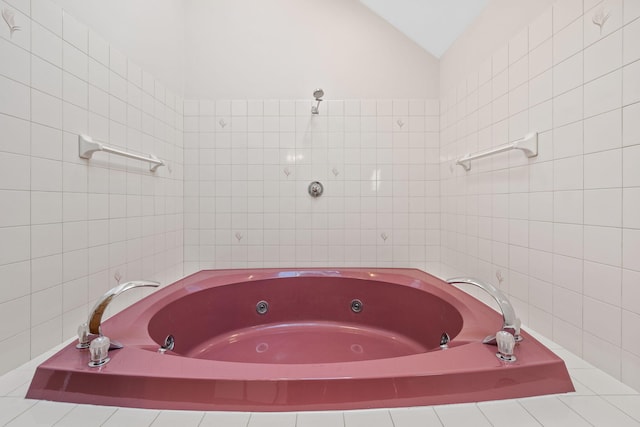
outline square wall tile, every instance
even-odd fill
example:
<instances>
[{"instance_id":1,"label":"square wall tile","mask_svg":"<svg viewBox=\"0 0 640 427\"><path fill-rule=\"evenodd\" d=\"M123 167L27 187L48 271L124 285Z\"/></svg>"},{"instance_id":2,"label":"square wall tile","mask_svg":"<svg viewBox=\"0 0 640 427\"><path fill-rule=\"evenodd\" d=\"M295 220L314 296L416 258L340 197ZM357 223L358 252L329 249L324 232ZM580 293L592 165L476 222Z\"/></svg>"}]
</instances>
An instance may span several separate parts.
<instances>
[{"instance_id":1,"label":"square wall tile","mask_svg":"<svg viewBox=\"0 0 640 427\"><path fill-rule=\"evenodd\" d=\"M525 27L509 41L509 63L512 64L519 60L527 54L529 49L528 36L529 36L528 32L529 28Z\"/></svg>"},{"instance_id":2,"label":"square wall tile","mask_svg":"<svg viewBox=\"0 0 640 427\"><path fill-rule=\"evenodd\" d=\"M3 95L0 99L0 113L22 118L27 120L30 119L30 104L29 87L10 79L0 75L0 91Z\"/></svg>"},{"instance_id":3,"label":"square wall tile","mask_svg":"<svg viewBox=\"0 0 640 427\"><path fill-rule=\"evenodd\" d=\"M622 37L622 31L620 30L598 41L592 45L585 48L584 53L584 79L587 82L604 75L618 68L622 65L622 52L623 48Z\"/></svg>"},{"instance_id":4,"label":"square wall tile","mask_svg":"<svg viewBox=\"0 0 640 427\"><path fill-rule=\"evenodd\" d=\"M62 253L62 245L63 231L62 224L47 224L32 226L31 232L32 257L37 258Z\"/></svg>"},{"instance_id":5,"label":"square wall tile","mask_svg":"<svg viewBox=\"0 0 640 427\"><path fill-rule=\"evenodd\" d=\"M625 26L623 30L623 63L628 64L637 60L640 59L640 46L637 42L640 38L640 20L636 20ZM629 4L634 3L631 1L625 1L625 7Z\"/></svg>"},{"instance_id":6,"label":"square wall tile","mask_svg":"<svg viewBox=\"0 0 640 427\"><path fill-rule=\"evenodd\" d=\"M109 65L109 44L99 35L93 31L90 30L88 36L88 53L90 57L104 65L107 66Z\"/></svg>"},{"instance_id":7,"label":"square wall tile","mask_svg":"<svg viewBox=\"0 0 640 427\"><path fill-rule=\"evenodd\" d=\"M0 152L0 188L8 190L29 190L31 182L30 177L29 156L18 155L9 153Z\"/></svg>"},{"instance_id":8,"label":"square wall tile","mask_svg":"<svg viewBox=\"0 0 640 427\"><path fill-rule=\"evenodd\" d=\"M583 88L579 87L570 91L555 97L553 101L553 120L554 126L560 126L574 122L583 119L583 100L586 100L586 89L583 96ZM600 100L610 95L602 93L603 87L608 87L608 84L598 84L589 93L589 106L591 115L595 115L601 108L595 104Z\"/></svg>"},{"instance_id":9,"label":"square wall tile","mask_svg":"<svg viewBox=\"0 0 640 427\"><path fill-rule=\"evenodd\" d=\"M579 328L583 328L583 302L580 294L561 287L554 287L553 294L553 315L559 319Z\"/></svg>"},{"instance_id":10,"label":"square wall tile","mask_svg":"<svg viewBox=\"0 0 640 427\"><path fill-rule=\"evenodd\" d=\"M528 63L529 69L529 76L532 78L539 75L545 71L551 69L553 62L553 42L551 38L549 38L534 49L529 54L529 59Z\"/></svg>"},{"instance_id":11,"label":"square wall tile","mask_svg":"<svg viewBox=\"0 0 640 427\"><path fill-rule=\"evenodd\" d=\"M69 134L86 134L88 127L88 112L83 108L67 102L63 102L63 116L64 120L61 128ZM117 138L112 131L111 133L115 140L124 140L124 138ZM74 143L77 144L77 139Z\"/></svg>"},{"instance_id":12,"label":"square wall tile","mask_svg":"<svg viewBox=\"0 0 640 427\"><path fill-rule=\"evenodd\" d=\"M0 63L0 74L6 77L17 81L26 85L30 85L30 56L28 52L4 39L0 38L0 55L3 59Z\"/></svg>"},{"instance_id":13,"label":"square wall tile","mask_svg":"<svg viewBox=\"0 0 640 427\"><path fill-rule=\"evenodd\" d=\"M553 283L559 286L573 291L582 294L583 288L583 260L579 258L555 254L553 255Z\"/></svg>"},{"instance_id":14,"label":"square wall tile","mask_svg":"<svg viewBox=\"0 0 640 427\"><path fill-rule=\"evenodd\" d=\"M640 230L632 229L623 229L622 234L622 267L633 270L640 271L640 259L638 256L640 249Z\"/></svg>"},{"instance_id":15,"label":"square wall tile","mask_svg":"<svg viewBox=\"0 0 640 427\"><path fill-rule=\"evenodd\" d=\"M554 193L554 222L559 223L565 223L582 224L583 222L584 203L582 190L572 191L558 191Z\"/></svg>"},{"instance_id":16,"label":"square wall tile","mask_svg":"<svg viewBox=\"0 0 640 427\"><path fill-rule=\"evenodd\" d=\"M631 228L640 229L640 187L636 187L632 188L625 188L623 191L623 226L626 228Z\"/></svg>"},{"instance_id":17,"label":"square wall tile","mask_svg":"<svg viewBox=\"0 0 640 427\"><path fill-rule=\"evenodd\" d=\"M0 212L0 227L7 227L25 225L29 225L30 209L31 209L30 196L27 191L0 190L0 200L3 200L4 207Z\"/></svg>"},{"instance_id":18,"label":"square wall tile","mask_svg":"<svg viewBox=\"0 0 640 427\"><path fill-rule=\"evenodd\" d=\"M565 1L558 1L553 4L553 25L554 33L556 33L565 27L570 23L573 22L583 15L583 2L580 0L567 0Z\"/></svg>"},{"instance_id":19,"label":"square wall tile","mask_svg":"<svg viewBox=\"0 0 640 427\"><path fill-rule=\"evenodd\" d=\"M87 26L79 22L72 16L65 12L63 12L63 40L71 44L83 52L88 54L88 30Z\"/></svg>"},{"instance_id":20,"label":"square wall tile","mask_svg":"<svg viewBox=\"0 0 640 427\"><path fill-rule=\"evenodd\" d=\"M62 162L51 160L32 157L31 160L31 167L27 170L31 169L31 191L62 191Z\"/></svg>"},{"instance_id":21,"label":"square wall tile","mask_svg":"<svg viewBox=\"0 0 640 427\"><path fill-rule=\"evenodd\" d=\"M622 73L619 69L584 85L584 116L589 117L618 108L622 107Z\"/></svg>"},{"instance_id":22,"label":"square wall tile","mask_svg":"<svg viewBox=\"0 0 640 427\"><path fill-rule=\"evenodd\" d=\"M615 149L587 155L584 156L584 189L610 188L620 187L622 184L622 149Z\"/></svg>"},{"instance_id":23,"label":"square wall tile","mask_svg":"<svg viewBox=\"0 0 640 427\"><path fill-rule=\"evenodd\" d=\"M640 314L640 308L635 304L640 296L640 271L635 271L626 269L622 269L622 307L637 314Z\"/></svg>"},{"instance_id":24,"label":"square wall tile","mask_svg":"<svg viewBox=\"0 0 640 427\"><path fill-rule=\"evenodd\" d=\"M31 84L32 88L56 97L61 98L62 96L62 70L49 62L33 55L31 57Z\"/></svg>"},{"instance_id":25,"label":"square wall tile","mask_svg":"<svg viewBox=\"0 0 640 427\"><path fill-rule=\"evenodd\" d=\"M614 266L620 266L622 258L622 231L620 228L606 227L584 226L584 259Z\"/></svg>"},{"instance_id":26,"label":"square wall tile","mask_svg":"<svg viewBox=\"0 0 640 427\"><path fill-rule=\"evenodd\" d=\"M577 87L583 86L583 76L584 62L583 53L579 52L556 65L553 69L553 87L554 95L559 95Z\"/></svg>"},{"instance_id":27,"label":"square wall tile","mask_svg":"<svg viewBox=\"0 0 640 427\"><path fill-rule=\"evenodd\" d=\"M609 112L597 115L587 119L584 122L584 153L590 153L607 150L620 147L622 144L622 109L616 109Z\"/></svg>"},{"instance_id":28,"label":"square wall tile","mask_svg":"<svg viewBox=\"0 0 640 427\"><path fill-rule=\"evenodd\" d=\"M529 105L532 106L551 99L553 95L553 73L550 69L531 79L529 83Z\"/></svg>"},{"instance_id":29,"label":"square wall tile","mask_svg":"<svg viewBox=\"0 0 640 427\"><path fill-rule=\"evenodd\" d=\"M636 103L623 108L623 146L627 146L640 144L640 103Z\"/></svg>"},{"instance_id":30,"label":"square wall tile","mask_svg":"<svg viewBox=\"0 0 640 427\"><path fill-rule=\"evenodd\" d=\"M628 65L623 68L623 105L628 105L634 103L640 102L640 61L637 61Z\"/></svg>"},{"instance_id":31,"label":"square wall tile","mask_svg":"<svg viewBox=\"0 0 640 427\"><path fill-rule=\"evenodd\" d=\"M36 90L31 90L30 101L31 99L31 115L32 121L57 129L62 129L62 101L58 98L46 94Z\"/></svg>"},{"instance_id":32,"label":"square wall tile","mask_svg":"<svg viewBox=\"0 0 640 427\"><path fill-rule=\"evenodd\" d=\"M110 46L109 51L109 68L121 76L125 78L127 77L127 59L125 55L120 51L112 46Z\"/></svg>"},{"instance_id":33,"label":"square wall tile","mask_svg":"<svg viewBox=\"0 0 640 427\"><path fill-rule=\"evenodd\" d=\"M29 351L30 347L29 339L30 335L28 331L24 331L2 342L7 349L0 354L0 366L2 366L2 372L7 372L24 364L29 361L30 355ZM19 402L16 402L11 398L8 409L3 409L3 413L0 417L0 422L4 422L13 418L21 412L27 409L34 403L23 398L19 398ZM8 398L3 398L2 403L8 400Z\"/></svg>"},{"instance_id":34,"label":"square wall tile","mask_svg":"<svg viewBox=\"0 0 640 427\"><path fill-rule=\"evenodd\" d=\"M632 21L640 16L640 5L634 0L623 0L624 16L624 23L626 24Z\"/></svg>"},{"instance_id":35,"label":"square wall tile","mask_svg":"<svg viewBox=\"0 0 640 427\"><path fill-rule=\"evenodd\" d=\"M3 129L3 138L0 138L0 152L28 155L30 151L30 130L29 121L6 115L0 113L0 128Z\"/></svg>"},{"instance_id":36,"label":"square wall tile","mask_svg":"<svg viewBox=\"0 0 640 427\"><path fill-rule=\"evenodd\" d=\"M109 92L109 71L107 66L99 62L92 58L89 58L88 63L88 80L90 84L101 90L105 92Z\"/></svg>"},{"instance_id":37,"label":"square wall tile","mask_svg":"<svg viewBox=\"0 0 640 427\"><path fill-rule=\"evenodd\" d=\"M577 20L572 23L555 34L553 38L553 54L554 64L558 64L566 59L579 52L583 49L583 26L581 20ZM556 5L566 3L580 1L578 0L570 0L566 2L564 1L556 2Z\"/></svg>"},{"instance_id":38,"label":"square wall tile","mask_svg":"<svg viewBox=\"0 0 640 427\"><path fill-rule=\"evenodd\" d=\"M622 312L620 308L585 296L583 304L584 316L584 329L604 341L619 347L621 344L621 333L616 331L621 331Z\"/></svg>"},{"instance_id":39,"label":"square wall tile","mask_svg":"<svg viewBox=\"0 0 640 427\"><path fill-rule=\"evenodd\" d=\"M23 13L28 16L30 16L31 12L31 8L30 1L28 0L8 0L7 3L8 3Z\"/></svg>"},{"instance_id":40,"label":"square wall tile","mask_svg":"<svg viewBox=\"0 0 640 427\"><path fill-rule=\"evenodd\" d=\"M583 226L575 224L566 224L554 223L554 252L558 254L564 255L577 258L582 258L584 249L583 244Z\"/></svg>"},{"instance_id":41,"label":"square wall tile","mask_svg":"<svg viewBox=\"0 0 640 427\"><path fill-rule=\"evenodd\" d=\"M494 53L492 57L492 71L494 77L503 71L507 68L509 63L508 58L508 45L505 45L497 49Z\"/></svg>"},{"instance_id":42,"label":"square wall tile","mask_svg":"<svg viewBox=\"0 0 640 427\"><path fill-rule=\"evenodd\" d=\"M615 306L620 307L622 291L622 270L618 267L608 265L589 261L584 261L584 294L589 297L602 302Z\"/></svg>"},{"instance_id":43,"label":"square wall tile","mask_svg":"<svg viewBox=\"0 0 640 427\"><path fill-rule=\"evenodd\" d=\"M0 265L24 261L30 258L31 254L31 239L30 237L31 231L29 227L10 227L0 228Z\"/></svg>"},{"instance_id":44,"label":"square wall tile","mask_svg":"<svg viewBox=\"0 0 640 427\"><path fill-rule=\"evenodd\" d=\"M532 50L547 40L550 39L553 34L553 7L548 7L544 12L529 25L529 49Z\"/></svg>"},{"instance_id":45,"label":"square wall tile","mask_svg":"<svg viewBox=\"0 0 640 427\"><path fill-rule=\"evenodd\" d=\"M583 166L583 158L580 156L575 156L553 161L553 184L554 190L571 190L582 189L584 184L583 171L587 166ZM595 171L596 167L595 161L590 163ZM586 160L584 162L586 165Z\"/></svg>"},{"instance_id":46,"label":"square wall tile","mask_svg":"<svg viewBox=\"0 0 640 427\"><path fill-rule=\"evenodd\" d=\"M32 54L36 55L58 67L62 67L62 40L61 38L35 22L31 26L31 50Z\"/></svg>"},{"instance_id":47,"label":"square wall tile","mask_svg":"<svg viewBox=\"0 0 640 427\"><path fill-rule=\"evenodd\" d=\"M529 250L529 255L530 293L529 297L530 303L540 308L550 312L552 310L551 299L551 282L553 281L552 274L553 269L552 265L553 259L552 254L549 252L534 250Z\"/></svg>"},{"instance_id":48,"label":"square wall tile","mask_svg":"<svg viewBox=\"0 0 640 427\"><path fill-rule=\"evenodd\" d=\"M65 72L63 74L63 99L79 107L86 109L88 105L88 84L84 81L69 73Z\"/></svg>"},{"instance_id":49,"label":"square wall tile","mask_svg":"<svg viewBox=\"0 0 640 427\"><path fill-rule=\"evenodd\" d=\"M50 191L31 191L31 224L48 224L62 221L62 193Z\"/></svg>"},{"instance_id":50,"label":"square wall tile","mask_svg":"<svg viewBox=\"0 0 640 427\"><path fill-rule=\"evenodd\" d=\"M622 207L623 193L621 188L614 188L610 189L584 190L584 221L585 225L591 225L617 227L622 226Z\"/></svg>"},{"instance_id":51,"label":"square wall tile","mask_svg":"<svg viewBox=\"0 0 640 427\"><path fill-rule=\"evenodd\" d=\"M15 7L8 7L8 9L14 12L14 20L15 24L21 27L21 30L15 32L11 36L8 26L1 27L0 36L23 48L24 50L29 50L31 46L31 24L32 22L28 14L24 14L19 10L13 8ZM2 5L7 4L3 2ZM24 0L20 0L22 1L24 4Z\"/></svg>"},{"instance_id":52,"label":"square wall tile","mask_svg":"<svg viewBox=\"0 0 640 427\"><path fill-rule=\"evenodd\" d=\"M532 248L544 251L551 252L553 248L553 226L551 222L531 221L529 223L529 246Z\"/></svg>"},{"instance_id":53,"label":"square wall tile","mask_svg":"<svg viewBox=\"0 0 640 427\"><path fill-rule=\"evenodd\" d=\"M601 2L594 1L594 7L588 10L592 6L585 2L584 31L584 37L585 47L602 39L619 30L623 24L623 0L606 0ZM601 26L594 23L594 18L598 23L601 16L608 16Z\"/></svg>"},{"instance_id":54,"label":"square wall tile","mask_svg":"<svg viewBox=\"0 0 640 427\"><path fill-rule=\"evenodd\" d=\"M0 272L6 279L6 283L10 283L13 285L0 287L0 303L6 302L28 295L30 292L30 285L29 287L31 276L29 262L26 261L0 266Z\"/></svg>"},{"instance_id":55,"label":"square wall tile","mask_svg":"<svg viewBox=\"0 0 640 427\"><path fill-rule=\"evenodd\" d=\"M577 156L583 154L583 143L585 139L585 126L581 120L561 127L556 126L553 130L553 157L556 159L562 159ZM562 163L571 162L568 160Z\"/></svg>"}]
</instances>

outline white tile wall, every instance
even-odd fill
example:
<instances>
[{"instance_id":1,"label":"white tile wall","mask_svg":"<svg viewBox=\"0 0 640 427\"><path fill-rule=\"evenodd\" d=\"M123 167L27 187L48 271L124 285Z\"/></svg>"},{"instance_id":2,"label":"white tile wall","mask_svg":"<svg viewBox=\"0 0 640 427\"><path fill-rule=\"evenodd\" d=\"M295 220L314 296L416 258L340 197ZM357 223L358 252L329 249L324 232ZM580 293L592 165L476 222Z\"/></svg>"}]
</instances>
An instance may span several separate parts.
<instances>
[{"instance_id":1,"label":"white tile wall","mask_svg":"<svg viewBox=\"0 0 640 427\"><path fill-rule=\"evenodd\" d=\"M355 265L424 267L428 261L439 261L439 223L433 215L439 212L439 133L437 100L329 100L321 103L319 115L311 115L311 100L187 100L184 105L185 117L185 257L187 271L195 271L203 268L292 266L336 266ZM314 200L306 193L309 182L320 180L326 189L323 196Z\"/></svg>"},{"instance_id":2,"label":"white tile wall","mask_svg":"<svg viewBox=\"0 0 640 427\"><path fill-rule=\"evenodd\" d=\"M0 372L6 372L72 335L97 297L117 283L113 277L116 271L126 280L144 278L170 282L182 276L183 187L182 182L182 101L149 75L145 86L151 90L147 104L139 102L142 87L139 68L113 49L96 34L49 0L19 1L0 2L0 7L14 10L17 24L23 28L11 37L3 24L0 33L0 129L0 196L3 208L0 214L0 312L3 318L0 330L0 345L12 350L0 352ZM79 158L77 152L77 132L86 132L113 145L142 152L154 152L172 166L151 174L142 163L99 154L89 162ZM121 306L140 296L122 297ZM134 118L143 116L148 120L147 127ZM28 425L33 419L14 420Z\"/></svg>"},{"instance_id":3,"label":"white tile wall","mask_svg":"<svg viewBox=\"0 0 640 427\"><path fill-rule=\"evenodd\" d=\"M488 70L485 62L464 81L480 81L503 90L491 93L461 84L444 95L441 110L442 262L497 283L496 272L510 278L501 285L510 293L523 319L606 371L639 389L639 355L638 348L626 343L638 326L633 320L640 309L638 294L640 287L640 222L640 195L637 168L640 138L640 98L638 86L640 71L640 24L638 2L617 0L603 1L562 0L557 2L493 55L493 69ZM475 149L468 141L483 141L482 148L502 144L505 133L514 139L529 131L540 131L539 157L528 159L518 152L473 162L471 171L450 167L456 157ZM500 208L505 190L514 201L528 199L528 212L512 208L506 213ZM528 121L521 118L520 87L529 85ZM592 17L601 10L610 14L601 30L593 24ZM516 50L527 30L529 35L528 55ZM498 105L505 93L509 100L508 116ZM485 210L464 208L482 199ZM529 188L518 183L519 176L529 176ZM477 129L465 125L480 116ZM525 408L536 417L538 410L529 403ZM493 111L483 112L483 105L493 102ZM528 60L528 78L520 64ZM465 223L482 224L473 228L459 227ZM543 113L540 107L546 101L550 105ZM551 120L544 120L544 114L551 114ZM483 224L494 228L487 233ZM508 46L508 59L503 59Z\"/></svg>"},{"instance_id":4,"label":"white tile wall","mask_svg":"<svg viewBox=\"0 0 640 427\"><path fill-rule=\"evenodd\" d=\"M0 213L0 294L0 314L12 322L1 322L0 344L12 350L0 354L1 373L72 335L93 301L114 283L115 272L126 278L153 278L168 282L203 268L291 266L425 266L438 260L500 284L510 293L523 319L622 380L640 388L638 347L627 341L637 326L640 267L640 177L636 166L640 160L640 8L635 0L561 0L522 30L440 100L324 100L317 117L310 114L311 100L183 100L94 32L49 0L6 0L0 6L14 9L21 30L11 37L4 26L0 33L0 72L0 196L8 207ZM152 174L135 161L104 155L87 162L77 158L77 134L81 131L132 151L154 153L172 165ZM530 129L540 131L540 156L529 161L516 152L474 163L469 173L451 165L455 156L518 138ZM502 419L489 405L474 407L468 416L498 425ZM313 201L305 191L312 179L325 183L325 195ZM370 415L354 413L331 421L371 425ZM591 17L603 9L611 14L602 29L593 25ZM173 418L153 412L144 416L160 426ZM385 425L404 419L393 413L374 422ZM458 419L443 408L436 415L454 425ZM251 417L249 425L271 425L270 417ZM321 419L310 415L296 423L313 425ZM115 310L142 294L134 294L113 305ZM609 352L596 344L607 340Z\"/></svg>"}]
</instances>

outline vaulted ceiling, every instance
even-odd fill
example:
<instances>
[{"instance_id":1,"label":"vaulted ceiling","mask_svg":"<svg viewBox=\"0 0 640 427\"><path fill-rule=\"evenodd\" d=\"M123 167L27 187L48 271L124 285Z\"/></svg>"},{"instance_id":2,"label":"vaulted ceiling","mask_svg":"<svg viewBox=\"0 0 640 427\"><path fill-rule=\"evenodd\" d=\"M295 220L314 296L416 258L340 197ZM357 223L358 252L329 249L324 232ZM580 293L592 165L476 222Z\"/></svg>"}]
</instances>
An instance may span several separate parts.
<instances>
[{"instance_id":1,"label":"vaulted ceiling","mask_svg":"<svg viewBox=\"0 0 640 427\"><path fill-rule=\"evenodd\" d=\"M440 58L456 39L479 14L487 4L489 0L359 0L365 5L415 42L436 57Z\"/></svg>"}]
</instances>

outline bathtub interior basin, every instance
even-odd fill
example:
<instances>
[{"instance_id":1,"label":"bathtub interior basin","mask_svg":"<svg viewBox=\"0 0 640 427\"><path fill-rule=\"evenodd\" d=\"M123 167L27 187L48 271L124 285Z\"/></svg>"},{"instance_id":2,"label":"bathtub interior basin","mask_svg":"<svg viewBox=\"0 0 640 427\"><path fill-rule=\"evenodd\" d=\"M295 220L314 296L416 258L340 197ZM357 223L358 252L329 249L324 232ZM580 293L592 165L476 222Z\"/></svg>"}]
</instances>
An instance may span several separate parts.
<instances>
[{"instance_id":1,"label":"bathtub interior basin","mask_svg":"<svg viewBox=\"0 0 640 427\"><path fill-rule=\"evenodd\" d=\"M516 346L517 362L504 363L495 356L496 347L482 344L480 340L501 328L502 316L460 290L422 271L410 269L312 269L298 270L266 269L262 270L204 270L165 287L102 323L104 334L123 343L124 349L110 351L111 362L99 368L88 367L88 353L70 344L38 367L26 397L69 402L165 409L272 411L346 409L426 405L511 398L574 391L563 361L524 331L524 340ZM158 351L170 334L176 343L171 351ZM439 347L443 332L452 338L447 349Z\"/></svg>"},{"instance_id":2,"label":"bathtub interior basin","mask_svg":"<svg viewBox=\"0 0 640 427\"><path fill-rule=\"evenodd\" d=\"M346 280L342 277L297 276L257 280L246 283L236 283L192 293L173 302L152 316L149 322L149 335L158 343L162 343L169 332L175 337L174 353L188 357L233 362L298 364L311 363L331 363L391 358L423 353L439 348L442 332L455 336L462 330L462 317L455 307L441 298L415 288L367 279ZM260 303L264 312L260 315Z\"/></svg>"}]
</instances>

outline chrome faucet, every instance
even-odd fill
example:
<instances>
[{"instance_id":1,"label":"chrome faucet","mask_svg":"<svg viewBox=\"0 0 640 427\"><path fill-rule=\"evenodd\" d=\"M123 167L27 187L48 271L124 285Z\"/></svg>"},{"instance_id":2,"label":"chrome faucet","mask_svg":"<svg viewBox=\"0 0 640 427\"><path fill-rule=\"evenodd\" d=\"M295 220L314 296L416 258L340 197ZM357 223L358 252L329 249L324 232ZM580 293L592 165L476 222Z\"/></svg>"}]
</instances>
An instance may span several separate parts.
<instances>
[{"instance_id":1,"label":"chrome faucet","mask_svg":"<svg viewBox=\"0 0 640 427\"><path fill-rule=\"evenodd\" d=\"M509 332L514 336L516 342L523 340L520 334L521 321L516 315L513 307L505 295L497 288L491 284L476 279L461 277L457 277L446 280L450 284L468 284L476 286L484 290L492 296L498 304L503 316L503 323L502 330ZM494 335L489 335L483 341L483 343L497 345L496 336Z\"/></svg>"},{"instance_id":2,"label":"chrome faucet","mask_svg":"<svg viewBox=\"0 0 640 427\"><path fill-rule=\"evenodd\" d=\"M101 324L103 313L113 298L128 290L140 287L158 287L160 283L152 281L131 281L119 285L109 290L99 299L90 312L87 322L79 326L78 331L79 341L78 348L89 348L89 334L98 335L102 335L101 330ZM111 341L110 349L117 348L122 348L121 344Z\"/></svg>"}]
</instances>

